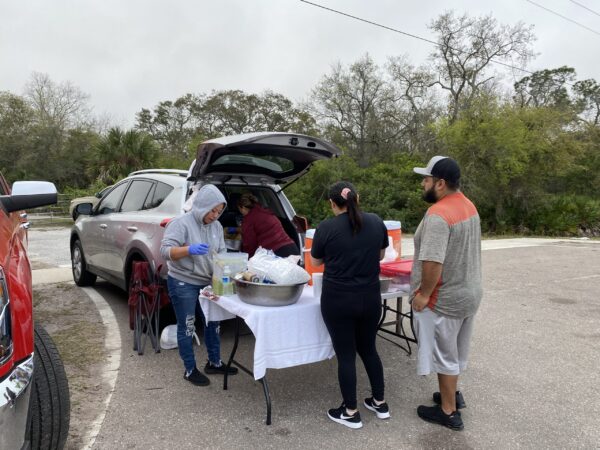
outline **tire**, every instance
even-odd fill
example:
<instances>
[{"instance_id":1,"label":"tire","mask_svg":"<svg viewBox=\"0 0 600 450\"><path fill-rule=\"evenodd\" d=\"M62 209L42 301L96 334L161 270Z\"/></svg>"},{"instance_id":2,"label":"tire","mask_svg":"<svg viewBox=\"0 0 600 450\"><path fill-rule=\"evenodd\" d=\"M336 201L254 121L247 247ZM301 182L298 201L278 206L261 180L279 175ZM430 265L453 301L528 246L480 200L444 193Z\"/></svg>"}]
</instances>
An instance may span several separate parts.
<instances>
[{"instance_id":1,"label":"tire","mask_svg":"<svg viewBox=\"0 0 600 450\"><path fill-rule=\"evenodd\" d=\"M70 419L70 404L68 380L59 353L47 332L42 327L35 325L35 333L34 375L29 410L28 438L32 450L59 450L64 448L68 434Z\"/></svg>"},{"instance_id":2,"label":"tire","mask_svg":"<svg viewBox=\"0 0 600 450\"><path fill-rule=\"evenodd\" d=\"M95 283L97 276L87 270L87 265L80 240L76 240L73 244L71 251L72 273L75 284L79 286L90 286Z\"/></svg>"}]
</instances>

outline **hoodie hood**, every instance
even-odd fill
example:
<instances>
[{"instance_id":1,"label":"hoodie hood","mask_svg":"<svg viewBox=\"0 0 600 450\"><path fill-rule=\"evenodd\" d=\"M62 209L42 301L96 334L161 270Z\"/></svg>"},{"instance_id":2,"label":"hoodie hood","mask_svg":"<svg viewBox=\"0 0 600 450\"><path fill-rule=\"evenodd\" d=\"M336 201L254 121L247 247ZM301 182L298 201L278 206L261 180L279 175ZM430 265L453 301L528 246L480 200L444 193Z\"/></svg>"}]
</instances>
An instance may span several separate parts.
<instances>
[{"instance_id":1,"label":"hoodie hood","mask_svg":"<svg viewBox=\"0 0 600 450\"><path fill-rule=\"evenodd\" d=\"M220 204L226 205L226 199L218 188L211 184L205 185L197 192L193 202L192 213L195 219L199 224L204 225L203 219L207 213Z\"/></svg>"}]
</instances>

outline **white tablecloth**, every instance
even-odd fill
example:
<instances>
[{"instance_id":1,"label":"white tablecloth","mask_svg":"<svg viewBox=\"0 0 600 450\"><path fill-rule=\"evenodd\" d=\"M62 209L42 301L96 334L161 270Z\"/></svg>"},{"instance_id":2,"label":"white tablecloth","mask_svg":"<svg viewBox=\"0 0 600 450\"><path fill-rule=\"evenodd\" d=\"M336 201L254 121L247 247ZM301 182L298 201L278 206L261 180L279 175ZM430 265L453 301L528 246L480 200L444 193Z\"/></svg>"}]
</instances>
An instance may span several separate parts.
<instances>
[{"instance_id":1,"label":"white tablecloth","mask_svg":"<svg viewBox=\"0 0 600 450\"><path fill-rule=\"evenodd\" d=\"M299 300L293 305L274 307L255 306L242 302L237 295L220 297L216 302L203 297L198 298L202 309L208 321L216 321L228 319L237 316L243 318L255 337L254 362L253 371L256 381L264 376L268 368L283 368L320 361L331 358L335 355L329 334L322 319L319 299L314 298L312 287L306 286Z\"/></svg>"}]
</instances>

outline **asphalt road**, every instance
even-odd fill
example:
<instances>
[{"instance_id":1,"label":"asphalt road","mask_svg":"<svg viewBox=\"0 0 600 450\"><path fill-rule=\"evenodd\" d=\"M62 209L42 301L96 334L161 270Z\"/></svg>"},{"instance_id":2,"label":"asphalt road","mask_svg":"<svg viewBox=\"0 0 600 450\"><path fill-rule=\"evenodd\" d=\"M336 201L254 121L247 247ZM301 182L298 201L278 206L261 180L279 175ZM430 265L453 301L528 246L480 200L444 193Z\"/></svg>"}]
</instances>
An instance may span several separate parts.
<instances>
[{"instance_id":1,"label":"asphalt road","mask_svg":"<svg viewBox=\"0 0 600 450\"><path fill-rule=\"evenodd\" d=\"M333 423L326 416L326 410L340 404L335 360L268 372L273 405L273 425L264 426L265 408L262 386L244 373L231 378L229 391L223 391L219 377L213 376L209 387L195 387L182 379L183 369L176 349L154 354L150 349L142 357L132 351L125 293L101 281L95 286L116 315L123 344L121 362L113 395L94 447L100 449L133 448L345 448L596 448L600 440L600 400L598 366L600 349L600 243L587 241L553 241L504 240L487 242L483 255L485 296L477 318L471 353L471 362L460 383L468 406L462 413L465 426L464 432L455 432L423 422L415 415L418 404L430 404L431 393L436 389L435 377L416 377L416 358L383 339L377 342L385 370L386 396L393 418L381 422L362 407L364 428L354 431ZM229 322L222 325L222 352L224 360L231 348L233 329ZM252 337L242 339L238 357L250 365L253 345ZM362 365L358 362L358 398L369 396L368 385ZM205 362L205 347L196 347L198 366ZM31 232L31 245L37 240Z\"/></svg>"}]
</instances>

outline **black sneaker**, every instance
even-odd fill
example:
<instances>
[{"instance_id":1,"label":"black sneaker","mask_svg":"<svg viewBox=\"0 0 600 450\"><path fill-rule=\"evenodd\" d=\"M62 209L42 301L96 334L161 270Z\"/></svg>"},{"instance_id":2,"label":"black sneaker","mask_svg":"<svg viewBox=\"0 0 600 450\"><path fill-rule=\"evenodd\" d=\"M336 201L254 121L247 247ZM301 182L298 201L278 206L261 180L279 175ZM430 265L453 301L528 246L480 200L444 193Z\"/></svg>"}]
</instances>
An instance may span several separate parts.
<instances>
[{"instance_id":1,"label":"black sneaker","mask_svg":"<svg viewBox=\"0 0 600 450\"><path fill-rule=\"evenodd\" d=\"M341 407L334 409L330 409L327 414L330 419L336 422L353 429L358 429L363 426L360 415L358 411L351 415L347 414L345 405L342 403Z\"/></svg>"},{"instance_id":2,"label":"black sneaker","mask_svg":"<svg viewBox=\"0 0 600 450\"><path fill-rule=\"evenodd\" d=\"M418 416L424 420L433 423L445 426L453 430L462 430L464 426L460 413L455 411L448 415L443 411L439 405L433 406L431 407L422 405L417 408Z\"/></svg>"},{"instance_id":3,"label":"black sneaker","mask_svg":"<svg viewBox=\"0 0 600 450\"><path fill-rule=\"evenodd\" d=\"M194 368L189 374L185 373L184 374L184 379L185 379L193 384L197 386L206 386L210 384L210 381L206 376L199 372L197 368Z\"/></svg>"},{"instance_id":4,"label":"black sneaker","mask_svg":"<svg viewBox=\"0 0 600 450\"><path fill-rule=\"evenodd\" d=\"M381 419L385 419L390 418L389 408L386 402L385 402L377 406L373 400L373 396L364 400L364 404L366 408L376 413L377 418Z\"/></svg>"},{"instance_id":5,"label":"black sneaker","mask_svg":"<svg viewBox=\"0 0 600 450\"><path fill-rule=\"evenodd\" d=\"M464 400L464 398L461 392L462 391L456 391L456 406L457 410L466 408L466 404ZM437 405L441 405L441 396L440 392L434 392L433 396L433 400Z\"/></svg>"},{"instance_id":6,"label":"black sneaker","mask_svg":"<svg viewBox=\"0 0 600 450\"><path fill-rule=\"evenodd\" d=\"M223 375L226 373L227 367L221 360L219 367L208 361L204 368L204 372L207 374L219 374ZM234 375L238 373L238 368L231 366L228 371L228 375Z\"/></svg>"}]
</instances>

